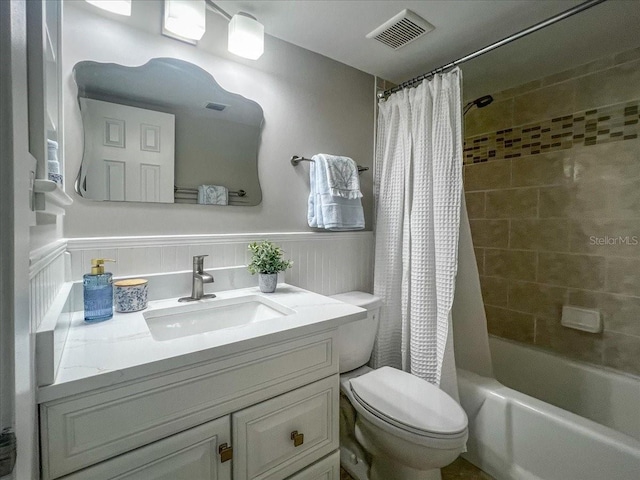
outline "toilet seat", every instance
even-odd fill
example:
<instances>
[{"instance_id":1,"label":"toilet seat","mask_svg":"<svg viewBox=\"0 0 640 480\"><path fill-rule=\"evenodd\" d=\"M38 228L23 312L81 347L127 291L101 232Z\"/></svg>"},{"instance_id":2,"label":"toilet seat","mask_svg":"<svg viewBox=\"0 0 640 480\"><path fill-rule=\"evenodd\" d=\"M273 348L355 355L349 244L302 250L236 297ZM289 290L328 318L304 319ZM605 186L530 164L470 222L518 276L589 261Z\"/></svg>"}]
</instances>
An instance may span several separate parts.
<instances>
[{"instance_id":1,"label":"toilet seat","mask_svg":"<svg viewBox=\"0 0 640 480\"><path fill-rule=\"evenodd\" d=\"M467 418L463 409L448 395L437 387L413 375L391 367L383 367L349 380L352 396L355 401L354 407L370 421L378 426L402 438L426 445L442 444L442 448L449 448L453 444L465 443L467 436Z\"/></svg>"}]
</instances>

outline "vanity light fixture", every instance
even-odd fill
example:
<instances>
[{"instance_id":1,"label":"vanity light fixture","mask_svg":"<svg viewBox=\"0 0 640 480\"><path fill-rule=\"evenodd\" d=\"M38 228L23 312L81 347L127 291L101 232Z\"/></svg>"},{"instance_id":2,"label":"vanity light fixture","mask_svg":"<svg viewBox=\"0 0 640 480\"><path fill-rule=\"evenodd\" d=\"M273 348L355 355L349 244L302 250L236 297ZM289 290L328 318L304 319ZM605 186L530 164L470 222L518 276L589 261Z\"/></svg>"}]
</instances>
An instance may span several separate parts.
<instances>
[{"instance_id":1,"label":"vanity light fixture","mask_svg":"<svg viewBox=\"0 0 640 480\"><path fill-rule=\"evenodd\" d=\"M206 11L205 0L164 0L163 33L191 43L194 43L201 39L205 32L206 26Z\"/></svg>"},{"instance_id":2,"label":"vanity light fixture","mask_svg":"<svg viewBox=\"0 0 640 480\"><path fill-rule=\"evenodd\" d=\"M97 7L110 12L121 15L127 16L131 16L131 0L86 0L86 2Z\"/></svg>"},{"instance_id":3,"label":"vanity light fixture","mask_svg":"<svg viewBox=\"0 0 640 480\"><path fill-rule=\"evenodd\" d=\"M195 45L204 35L206 27L206 8L224 17L229 22L228 31L228 51L241 57L253 60L260 58L264 51L264 26L256 20L256 18L244 12L240 12L232 16L218 6L211 0L164 0L164 12L162 30L163 34Z\"/></svg>"},{"instance_id":4,"label":"vanity light fixture","mask_svg":"<svg viewBox=\"0 0 640 480\"><path fill-rule=\"evenodd\" d=\"M228 29L228 51L242 57L253 60L257 60L264 53L264 26L249 14L240 11L231 18Z\"/></svg>"},{"instance_id":5,"label":"vanity light fixture","mask_svg":"<svg viewBox=\"0 0 640 480\"><path fill-rule=\"evenodd\" d=\"M264 26L256 20L256 18L249 14L244 12L240 12L232 16L218 6L211 0L205 0L208 8L223 17L229 22L228 33L228 51L241 57L253 60L257 60L264 53Z\"/></svg>"}]
</instances>

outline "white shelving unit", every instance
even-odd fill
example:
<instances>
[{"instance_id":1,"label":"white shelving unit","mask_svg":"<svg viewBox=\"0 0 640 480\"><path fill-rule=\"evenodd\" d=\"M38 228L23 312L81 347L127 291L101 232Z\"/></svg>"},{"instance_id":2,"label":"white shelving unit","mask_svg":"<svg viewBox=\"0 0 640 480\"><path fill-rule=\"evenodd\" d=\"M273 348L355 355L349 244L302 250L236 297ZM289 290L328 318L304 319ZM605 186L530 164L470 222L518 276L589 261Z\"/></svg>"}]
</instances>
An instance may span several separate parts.
<instances>
[{"instance_id":1,"label":"white shelving unit","mask_svg":"<svg viewBox=\"0 0 640 480\"><path fill-rule=\"evenodd\" d=\"M34 208L36 212L38 224L45 223L50 223L52 217L60 215L64 215L66 206L73 204L72 198L63 190L61 186L50 180L36 179L34 183Z\"/></svg>"},{"instance_id":2,"label":"white shelving unit","mask_svg":"<svg viewBox=\"0 0 640 480\"><path fill-rule=\"evenodd\" d=\"M64 161L61 62L61 46L62 2L35 0L27 3L28 28L29 104L29 140L30 152L36 160L35 179L33 190L33 209L36 213L36 224L47 223L55 223L57 216L64 215L65 207L72 203L72 199L64 192L64 185L58 185L48 179L48 161L47 142L51 140L58 143L58 156L61 172L64 172Z\"/></svg>"}]
</instances>

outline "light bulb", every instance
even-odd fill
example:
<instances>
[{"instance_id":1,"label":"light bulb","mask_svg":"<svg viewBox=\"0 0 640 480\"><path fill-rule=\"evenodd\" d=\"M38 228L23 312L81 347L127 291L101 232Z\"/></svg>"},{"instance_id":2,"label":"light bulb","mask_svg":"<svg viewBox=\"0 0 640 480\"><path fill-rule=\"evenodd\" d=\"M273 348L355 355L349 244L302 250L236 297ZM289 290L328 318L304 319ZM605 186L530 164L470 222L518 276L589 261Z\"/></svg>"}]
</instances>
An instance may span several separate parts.
<instances>
[{"instance_id":1,"label":"light bulb","mask_svg":"<svg viewBox=\"0 0 640 480\"><path fill-rule=\"evenodd\" d=\"M228 48L229 52L248 59L255 60L259 58L264 52L264 26L253 18L241 12L233 16L229 24L228 35Z\"/></svg>"},{"instance_id":2,"label":"light bulb","mask_svg":"<svg viewBox=\"0 0 640 480\"><path fill-rule=\"evenodd\" d=\"M206 8L204 0L165 0L164 17L164 28L177 36L192 40L200 40L205 33L206 25Z\"/></svg>"}]
</instances>

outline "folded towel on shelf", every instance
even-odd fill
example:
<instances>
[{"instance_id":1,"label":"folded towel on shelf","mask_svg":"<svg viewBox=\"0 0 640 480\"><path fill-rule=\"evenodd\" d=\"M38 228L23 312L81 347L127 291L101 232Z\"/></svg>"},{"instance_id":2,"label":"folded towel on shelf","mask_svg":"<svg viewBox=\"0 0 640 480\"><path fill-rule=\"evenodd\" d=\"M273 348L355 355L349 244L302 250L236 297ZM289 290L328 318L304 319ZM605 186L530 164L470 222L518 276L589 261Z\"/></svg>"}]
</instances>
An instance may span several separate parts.
<instances>
[{"instance_id":1,"label":"folded towel on shelf","mask_svg":"<svg viewBox=\"0 0 640 480\"><path fill-rule=\"evenodd\" d=\"M332 196L341 197L349 199L361 198L362 194L360 190L359 177L357 165L355 161L349 157L324 154L318 154L313 157L314 159L322 157L324 161L329 192Z\"/></svg>"},{"instance_id":2,"label":"folded towel on shelf","mask_svg":"<svg viewBox=\"0 0 640 480\"><path fill-rule=\"evenodd\" d=\"M198 188L198 196L197 203L205 205L228 205L228 190L225 186L211 185L200 185Z\"/></svg>"},{"instance_id":3,"label":"folded towel on shelf","mask_svg":"<svg viewBox=\"0 0 640 480\"><path fill-rule=\"evenodd\" d=\"M310 192L308 208L308 223L310 227L319 228L336 231L359 230L364 228L364 214L360 197L350 198L332 194L329 186L327 162L327 155L314 155L310 168Z\"/></svg>"}]
</instances>

